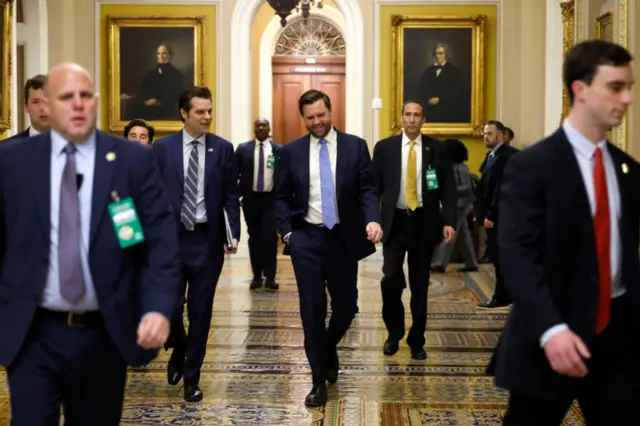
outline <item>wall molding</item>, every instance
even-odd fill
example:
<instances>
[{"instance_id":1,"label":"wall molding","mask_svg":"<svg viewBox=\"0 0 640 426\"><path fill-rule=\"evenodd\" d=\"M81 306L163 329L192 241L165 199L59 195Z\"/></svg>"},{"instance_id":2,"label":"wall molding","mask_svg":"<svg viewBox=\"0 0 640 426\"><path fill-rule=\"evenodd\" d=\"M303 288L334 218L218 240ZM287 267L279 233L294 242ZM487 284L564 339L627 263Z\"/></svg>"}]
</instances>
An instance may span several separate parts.
<instances>
[{"instance_id":1,"label":"wall molding","mask_svg":"<svg viewBox=\"0 0 640 426\"><path fill-rule=\"evenodd\" d=\"M546 22L545 81L545 136L557 131L558 123L557 117L562 116L563 94L562 66L564 53L563 50L563 30L562 9L559 0L546 0Z\"/></svg>"},{"instance_id":2,"label":"wall molding","mask_svg":"<svg viewBox=\"0 0 640 426\"><path fill-rule=\"evenodd\" d=\"M617 37L613 36L618 44L628 49L629 49L629 6L629 0L618 0L618 4L617 13L614 13L614 35L617 31ZM627 111L620 125L614 130L614 139L613 143L621 149L626 151L628 147L628 123L629 111Z\"/></svg>"},{"instance_id":3,"label":"wall molding","mask_svg":"<svg viewBox=\"0 0 640 426\"><path fill-rule=\"evenodd\" d=\"M252 138L251 123L252 87L251 58L251 30L253 19L264 0L243 0L237 2L233 12L231 26L231 72L230 76L231 88L230 106L231 122L231 139L235 145ZM334 0L344 17L347 27L345 38L347 49L346 74L346 85L353 100L347 99L346 116L346 131L359 136L363 135L364 107L364 82L362 76L364 72L364 28L362 12L359 5L358 0Z\"/></svg>"},{"instance_id":4,"label":"wall molding","mask_svg":"<svg viewBox=\"0 0 640 426\"><path fill-rule=\"evenodd\" d=\"M272 64L272 58L276 43L283 28L280 23L280 17L275 15L268 24L260 40L259 51L259 115L266 118L272 123L273 111L273 87ZM345 38L347 31L347 24L341 12L332 7L327 6L320 9L316 8L312 8L311 15L321 17L331 22L341 33ZM349 104L349 99L355 99L351 91L352 86L346 86L345 91L346 105ZM299 12L293 13L287 18L290 21L303 14ZM350 49L347 44L347 55Z\"/></svg>"},{"instance_id":5,"label":"wall molding","mask_svg":"<svg viewBox=\"0 0 640 426\"><path fill-rule=\"evenodd\" d=\"M216 128L214 132L218 133L222 125L222 121L224 117L222 107L221 84L223 80L222 53L222 31L221 20L223 5L223 0L96 0L95 9L95 29L96 33L95 42L95 71L94 80L97 88L101 87L101 46L102 38L100 22L100 6L107 5L126 5L133 6L158 5L204 6L210 5L216 7L216 15L214 24L216 28L216 84L217 92L215 105L216 113ZM102 128L102 115L100 110L98 110L98 128ZM98 93L98 99L102 94Z\"/></svg>"},{"instance_id":6,"label":"wall molding","mask_svg":"<svg viewBox=\"0 0 640 426\"><path fill-rule=\"evenodd\" d=\"M504 61L502 43L504 27L503 22L503 0L374 0L374 29L373 33L374 41L374 98L381 98L380 91L381 91L380 72L381 54L380 49L380 14L382 6L482 6L487 5L496 7L498 27L497 29L496 76L495 86L496 88L496 119L502 120L503 88L503 80L502 78ZM375 109L373 120L373 140L371 145L375 144L380 138L380 109Z\"/></svg>"}]
</instances>

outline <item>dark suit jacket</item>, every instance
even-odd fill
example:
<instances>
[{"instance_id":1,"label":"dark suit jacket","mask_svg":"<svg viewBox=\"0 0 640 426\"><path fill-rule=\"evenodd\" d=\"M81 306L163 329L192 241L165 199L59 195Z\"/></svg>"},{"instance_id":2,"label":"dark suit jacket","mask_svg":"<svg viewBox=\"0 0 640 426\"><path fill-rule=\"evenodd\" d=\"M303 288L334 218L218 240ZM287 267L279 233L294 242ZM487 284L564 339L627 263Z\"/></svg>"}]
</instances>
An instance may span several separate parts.
<instances>
[{"instance_id":1,"label":"dark suit jacket","mask_svg":"<svg viewBox=\"0 0 640 426\"><path fill-rule=\"evenodd\" d=\"M563 130L559 130L548 138L514 156L507 165L503 179L499 236L502 271L507 289L515 302L493 361L497 385L525 396L548 399L571 399L584 381L559 375L552 371L539 341L544 332L556 324L564 323L583 340L593 353L598 296L598 277L593 218L583 179L573 150ZM633 327L640 329L640 268L638 254L640 219L640 167L636 161L613 145L607 144L615 165L621 198L621 217L619 222L622 251L621 281L626 287L629 300L633 309Z\"/></svg>"},{"instance_id":2,"label":"dark suit jacket","mask_svg":"<svg viewBox=\"0 0 640 426\"><path fill-rule=\"evenodd\" d=\"M238 181L239 195L245 197L253 192L254 168L255 140L253 140L240 144L236 150L235 155L238 173ZM279 157L282 146L272 141L270 143L273 155L275 156L276 162L274 169L274 181L277 171L277 161ZM274 193L275 191L275 181L274 183Z\"/></svg>"},{"instance_id":3,"label":"dark suit jacket","mask_svg":"<svg viewBox=\"0 0 640 426\"><path fill-rule=\"evenodd\" d=\"M458 67L447 61L438 76L438 67L434 65L429 66L422 75L418 89L418 99L422 101L425 107L425 117L428 122L469 122L471 119L471 100L469 97L469 89L461 75ZM440 98L438 104L432 105L427 102L434 97Z\"/></svg>"},{"instance_id":4,"label":"dark suit jacket","mask_svg":"<svg viewBox=\"0 0 640 426\"><path fill-rule=\"evenodd\" d=\"M477 205L477 216L481 226L486 218L495 223L498 223L500 200L500 187L504 170L507 163L511 157L519 151L513 147L503 144L496 151L494 157L488 165L489 152L480 169L482 174L479 187Z\"/></svg>"},{"instance_id":5,"label":"dark suit jacket","mask_svg":"<svg viewBox=\"0 0 640 426\"><path fill-rule=\"evenodd\" d=\"M336 186L337 207L340 223L340 230L344 243L354 260L360 260L375 252L375 246L367 239L366 225L371 222L380 223L380 216L378 195L371 176L371 160L366 141L358 137L335 130L337 135ZM282 238L302 225L308 209L309 199L310 135L306 135L284 146L281 151L276 178L276 218Z\"/></svg>"},{"instance_id":6,"label":"dark suit jacket","mask_svg":"<svg viewBox=\"0 0 640 426\"><path fill-rule=\"evenodd\" d=\"M226 209L234 238L240 240L240 228L239 205L237 193L237 174L233 148L233 144L209 132L206 136L205 167L205 203L211 241L218 243L220 247L227 242L226 238L223 208ZM152 149L157 155L160 171L166 187L177 227L184 227L181 223L181 213L184 188L183 131L180 131L154 142Z\"/></svg>"},{"instance_id":7,"label":"dark suit jacket","mask_svg":"<svg viewBox=\"0 0 640 426\"><path fill-rule=\"evenodd\" d=\"M27 129L12 136L8 138L3 141L4 142L12 140L20 140L29 138L29 128L27 128Z\"/></svg>"},{"instance_id":8,"label":"dark suit jacket","mask_svg":"<svg viewBox=\"0 0 640 426\"><path fill-rule=\"evenodd\" d=\"M422 171L418 177L422 182L422 200L424 212L425 228L429 242L434 246L443 240L443 226L450 226L455 228L457 212L457 188L452 165L443 143L426 135L422 135ZM402 134L379 141L374 147L373 166L375 183L381 198L383 238L383 242L387 240L392 227L393 220L400 191L402 163ZM427 190L426 183L426 173L429 167L436 170L439 188L435 190Z\"/></svg>"},{"instance_id":9,"label":"dark suit jacket","mask_svg":"<svg viewBox=\"0 0 640 426\"><path fill-rule=\"evenodd\" d=\"M97 131L95 166L89 254L89 263L102 316L109 334L125 360L131 365L139 365L152 359L158 351L146 351L137 346L137 327L142 316L150 312L157 312L170 319L177 304L180 278L178 243L167 197L162 185L152 153L146 147ZM25 341L46 282L49 262L56 259L49 259L50 237L50 195L51 139L49 132L23 141L0 145L0 325L0 365L7 366L11 364ZM132 197L146 236L146 242L124 249L120 247L108 210L112 191L116 191L121 198ZM109 161L104 157L110 152L115 153L115 160Z\"/></svg>"}]
</instances>

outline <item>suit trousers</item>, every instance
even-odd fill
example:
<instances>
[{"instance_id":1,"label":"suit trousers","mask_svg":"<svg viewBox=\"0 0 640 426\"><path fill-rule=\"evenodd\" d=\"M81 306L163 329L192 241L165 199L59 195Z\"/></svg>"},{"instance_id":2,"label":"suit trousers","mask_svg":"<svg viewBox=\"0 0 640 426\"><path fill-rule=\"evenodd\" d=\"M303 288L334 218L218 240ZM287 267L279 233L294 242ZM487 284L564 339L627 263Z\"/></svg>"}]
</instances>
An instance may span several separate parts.
<instances>
[{"instance_id":1,"label":"suit trousers","mask_svg":"<svg viewBox=\"0 0 640 426\"><path fill-rule=\"evenodd\" d=\"M122 412L127 369L125 362L102 323L82 328L71 328L65 322L49 317L46 312L38 310L26 340L17 357L7 369L8 380L11 402L11 426L58 426L62 404L66 426L119 426Z\"/></svg>"},{"instance_id":2,"label":"suit trousers","mask_svg":"<svg viewBox=\"0 0 640 426\"><path fill-rule=\"evenodd\" d=\"M411 347L420 348L424 346L426 342L425 336L427 317L427 302L430 273L429 261L432 257L433 245L428 241L422 209L417 209L409 215L405 210L396 209L390 233L383 244L383 277L381 281L382 303L382 315L389 334L390 339L401 340L405 334L404 307L402 300L402 294L406 286L405 276L403 267L406 253L408 262L409 282L411 293L410 305L413 322L407 337L407 342Z\"/></svg>"},{"instance_id":3,"label":"suit trousers","mask_svg":"<svg viewBox=\"0 0 640 426\"><path fill-rule=\"evenodd\" d=\"M328 363L328 354L336 350L337 345L348 330L358 310L357 303L358 296L357 281L358 261L350 257L342 238L338 224L333 230L305 223L303 226L294 230L289 238L289 248L300 299L300 311L304 333L304 342L305 350L312 372L313 384L325 385ZM328 327L325 326L327 311L326 288L331 298L331 316Z\"/></svg>"},{"instance_id":4,"label":"suit trousers","mask_svg":"<svg viewBox=\"0 0 640 426\"><path fill-rule=\"evenodd\" d=\"M495 271L496 283L494 293L492 299L505 303L511 303L511 299L506 288L500 264L497 223L493 228L486 229L487 235L487 249L489 252L489 258L493 263Z\"/></svg>"},{"instance_id":5,"label":"suit trousers","mask_svg":"<svg viewBox=\"0 0 640 426\"><path fill-rule=\"evenodd\" d=\"M195 226L195 231L181 230L180 245L182 262L181 297L186 293L187 314L189 321L188 333L185 332L184 319L184 299L181 299L172 320L170 342L168 346L174 346L176 351L186 351L186 360L184 370L184 383L199 384L200 372L206 353L209 332L211 325L212 311L215 292L224 261L224 253L222 244L215 246L210 241L207 225Z\"/></svg>"},{"instance_id":6,"label":"suit trousers","mask_svg":"<svg viewBox=\"0 0 640 426\"><path fill-rule=\"evenodd\" d=\"M261 279L263 274L267 281L274 281L276 273L278 239L275 212L275 194L272 192L254 192L243 197L243 210L249 236L248 243L250 258L253 274L255 279Z\"/></svg>"},{"instance_id":7,"label":"suit trousers","mask_svg":"<svg viewBox=\"0 0 640 426\"><path fill-rule=\"evenodd\" d=\"M473 205L469 205L458 209L458 219L456 227L456 232L452 241L448 243L441 242L436 248L434 252L431 264L442 267L446 271L453 251L457 244L460 245L460 251L465 262L465 266L471 268L477 268L478 264L470 231L467 222L467 217Z\"/></svg>"},{"instance_id":8,"label":"suit trousers","mask_svg":"<svg viewBox=\"0 0 640 426\"><path fill-rule=\"evenodd\" d=\"M592 357L585 361L589 372L585 378L579 379L580 383L576 397L588 426L634 425L638 423L637 408L640 404L640 365L637 361L640 350L638 331L632 328L633 320L630 309L638 309L631 306L627 296L620 296L612 301L611 321L607 328L596 338L595 343L590 350ZM560 426L573 400L573 397L562 401L544 400L511 393L503 422L504 426Z\"/></svg>"}]
</instances>

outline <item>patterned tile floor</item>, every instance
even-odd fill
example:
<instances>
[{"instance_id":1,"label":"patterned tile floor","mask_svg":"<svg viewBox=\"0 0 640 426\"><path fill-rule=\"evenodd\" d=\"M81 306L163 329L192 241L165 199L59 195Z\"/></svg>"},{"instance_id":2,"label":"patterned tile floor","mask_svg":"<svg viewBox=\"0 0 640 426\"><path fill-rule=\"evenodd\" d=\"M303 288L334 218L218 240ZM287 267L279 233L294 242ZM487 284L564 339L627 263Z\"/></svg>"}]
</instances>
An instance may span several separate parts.
<instances>
[{"instance_id":1,"label":"patterned tile floor","mask_svg":"<svg viewBox=\"0 0 640 426\"><path fill-rule=\"evenodd\" d=\"M428 361L412 361L405 343L394 357L383 357L381 349L387 335L380 315L381 303L379 287L381 256L377 253L361 263L359 270L360 312L339 348L341 370L338 382L330 391L330 402L322 409L307 409L302 402L310 387L310 374L303 347L303 335L298 310L297 292L289 257L280 257L278 261L278 282L282 285L278 292L251 292L248 287L251 274L246 249L227 260L217 291L207 356L200 384L206 397L200 404L183 403L181 388L166 385L166 362L169 354L164 353L145 370L130 371L121 425L203 425L346 426L499 425L505 406L505 392L494 387L492 380L483 373L505 319L505 312L489 313L476 310L475 305L491 293L493 278L490 267L464 277L450 268L448 274L433 274L430 289L427 341ZM0 372L0 426L9 424L8 392L4 372ZM583 425L581 415L573 408L562 426ZM404 296L408 308L408 291Z\"/></svg>"}]
</instances>

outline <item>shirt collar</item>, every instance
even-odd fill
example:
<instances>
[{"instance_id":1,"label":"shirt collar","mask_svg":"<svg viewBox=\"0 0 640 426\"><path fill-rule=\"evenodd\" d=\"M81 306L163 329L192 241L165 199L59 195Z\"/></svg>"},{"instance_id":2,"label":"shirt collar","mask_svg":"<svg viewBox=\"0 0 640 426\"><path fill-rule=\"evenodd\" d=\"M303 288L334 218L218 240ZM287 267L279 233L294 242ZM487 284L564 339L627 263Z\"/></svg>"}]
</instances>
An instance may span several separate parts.
<instances>
[{"instance_id":1,"label":"shirt collar","mask_svg":"<svg viewBox=\"0 0 640 426\"><path fill-rule=\"evenodd\" d=\"M41 133L32 126L30 126L29 129L29 136L35 136Z\"/></svg>"},{"instance_id":2,"label":"shirt collar","mask_svg":"<svg viewBox=\"0 0 640 426\"><path fill-rule=\"evenodd\" d=\"M183 142L185 146L190 146L191 143L194 139L184 128L182 132L183 138ZM206 134L205 134L200 137L196 139L200 144L205 145Z\"/></svg>"},{"instance_id":3,"label":"shirt collar","mask_svg":"<svg viewBox=\"0 0 640 426\"><path fill-rule=\"evenodd\" d=\"M79 155L83 157L87 157L92 154L95 150L96 140L96 133L92 132L88 139L84 141L74 144ZM58 155L62 155L64 153L64 149L69 142L61 135L57 132L55 130L51 130L52 151Z\"/></svg>"},{"instance_id":4,"label":"shirt collar","mask_svg":"<svg viewBox=\"0 0 640 426\"><path fill-rule=\"evenodd\" d=\"M404 131L403 130L402 137L402 145L409 145L411 141ZM422 134L419 134L415 141L414 141L416 145L421 146L422 140Z\"/></svg>"},{"instance_id":5,"label":"shirt collar","mask_svg":"<svg viewBox=\"0 0 640 426\"><path fill-rule=\"evenodd\" d=\"M271 140L268 138L263 141L264 145L264 147L270 146L270 144ZM262 142L258 141L260 140L254 139L254 141L257 147Z\"/></svg>"},{"instance_id":6,"label":"shirt collar","mask_svg":"<svg viewBox=\"0 0 640 426\"><path fill-rule=\"evenodd\" d=\"M569 142L572 146L574 150L584 157L591 160L595 154L596 148L600 148L601 150L606 151L606 139L595 144L590 141L570 125L566 118L563 122L562 127L566 135Z\"/></svg>"},{"instance_id":7,"label":"shirt collar","mask_svg":"<svg viewBox=\"0 0 640 426\"><path fill-rule=\"evenodd\" d=\"M504 142L497 144L490 152L494 157L496 153L499 148L504 145Z\"/></svg>"},{"instance_id":8,"label":"shirt collar","mask_svg":"<svg viewBox=\"0 0 640 426\"><path fill-rule=\"evenodd\" d=\"M332 126L330 130L324 138L327 142L328 145L331 145L336 144L337 140L337 134L334 128ZM310 138L311 143L316 144L318 144L320 139L316 138L315 136L311 135Z\"/></svg>"}]
</instances>

